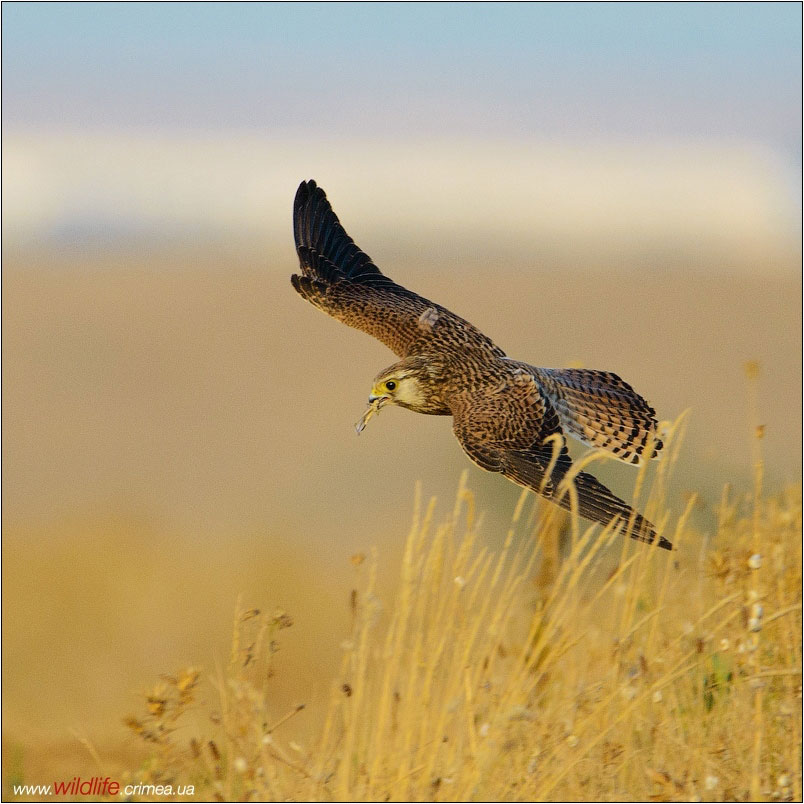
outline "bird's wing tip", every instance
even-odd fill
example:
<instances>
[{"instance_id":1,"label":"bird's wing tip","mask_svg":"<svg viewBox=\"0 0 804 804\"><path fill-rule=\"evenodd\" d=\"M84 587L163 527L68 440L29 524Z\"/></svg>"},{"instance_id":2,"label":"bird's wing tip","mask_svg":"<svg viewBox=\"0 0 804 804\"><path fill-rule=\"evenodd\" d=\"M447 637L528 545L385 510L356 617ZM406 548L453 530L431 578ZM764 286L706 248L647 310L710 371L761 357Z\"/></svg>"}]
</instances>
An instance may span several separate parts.
<instances>
[{"instance_id":1,"label":"bird's wing tip","mask_svg":"<svg viewBox=\"0 0 804 804\"><path fill-rule=\"evenodd\" d=\"M294 207L297 208L301 205L314 193L318 186L314 179L302 180L297 189L294 201Z\"/></svg>"},{"instance_id":2,"label":"bird's wing tip","mask_svg":"<svg viewBox=\"0 0 804 804\"><path fill-rule=\"evenodd\" d=\"M672 543L663 536L659 536L657 546L663 549L670 551L675 551L675 548Z\"/></svg>"}]
</instances>

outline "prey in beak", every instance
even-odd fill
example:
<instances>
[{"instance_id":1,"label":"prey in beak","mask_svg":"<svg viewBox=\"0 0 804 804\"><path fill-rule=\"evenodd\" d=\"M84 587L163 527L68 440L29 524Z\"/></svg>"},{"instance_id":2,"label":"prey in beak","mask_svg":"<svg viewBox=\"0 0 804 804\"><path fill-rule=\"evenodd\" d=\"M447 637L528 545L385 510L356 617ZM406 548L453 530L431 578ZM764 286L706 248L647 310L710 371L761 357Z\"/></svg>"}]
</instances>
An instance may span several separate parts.
<instances>
[{"instance_id":1,"label":"prey in beak","mask_svg":"<svg viewBox=\"0 0 804 804\"><path fill-rule=\"evenodd\" d=\"M356 423L355 428L358 435L363 431L372 417L380 412L381 408L390 401L390 397L386 396L378 396L371 394L368 400L368 406L358 423Z\"/></svg>"}]
</instances>

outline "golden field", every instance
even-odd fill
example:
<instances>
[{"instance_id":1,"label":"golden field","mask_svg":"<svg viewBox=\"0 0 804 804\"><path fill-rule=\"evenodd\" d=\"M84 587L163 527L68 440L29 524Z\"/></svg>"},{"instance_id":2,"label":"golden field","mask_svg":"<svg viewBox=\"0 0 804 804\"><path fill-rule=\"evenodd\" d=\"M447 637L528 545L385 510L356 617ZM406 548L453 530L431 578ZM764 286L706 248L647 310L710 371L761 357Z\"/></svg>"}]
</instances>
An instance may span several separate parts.
<instances>
[{"instance_id":1,"label":"golden field","mask_svg":"<svg viewBox=\"0 0 804 804\"><path fill-rule=\"evenodd\" d=\"M425 508L418 499L400 567L397 591L387 609L377 579L376 557L353 556L358 577L351 595L352 621L339 669L332 673L330 703L319 732L307 740L292 739L291 720L304 716L304 704L278 710L272 693L284 631L294 625L289 614L236 607L232 652L208 677L192 666L160 680L125 724L150 748L143 766L123 778L183 788L206 800L506 801L511 800L797 800L801 794L801 498L794 490L764 502L757 491L750 504L724 496L713 544L697 549L697 572L623 540L620 533L570 526L571 536L558 525L567 518L546 505L523 517L528 494L522 493L501 551L482 546L474 496L461 482L453 512L434 519L435 499ZM665 522L681 550L696 549L686 517L661 517L662 475L646 505Z\"/></svg>"},{"instance_id":2,"label":"golden field","mask_svg":"<svg viewBox=\"0 0 804 804\"><path fill-rule=\"evenodd\" d=\"M102 771L119 778L193 781L200 797L341 798L700 798L800 797L800 448L800 281L788 272L657 270L668 255L624 268L603 261L578 275L556 258L537 270L519 259L490 271L480 260L415 264L408 257L379 261L391 276L475 322L513 356L546 366L579 365L616 371L651 400L661 418L673 420L690 408L673 467L650 466L641 503L665 517L680 549L670 557L614 537L585 541L585 522L558 558L559 529L568 523L526 503L508 538L519 489L473 467L452 517L448 505L466 463L446 420L390 411L358 438L353 431L375 372L394 360L384 347L305 306L289 288L293 252L228 251L213 244L191 253L4 256L4 798L13 782L44 783ZM606 463L594 471L620 494L630 494L637 476L631 468ZM753 432L762 424L763 492L754 500ZM423 501L410 528L415 482L441 502L432 514ZM756 415L749 413L748 359L760 363ZM760 631L749 626L755 604L764 607ZM237 645L231 646L232 612L237 604ZM757 550L764 558L756 572L746 563Z\"/></svg>"}]
</instances>

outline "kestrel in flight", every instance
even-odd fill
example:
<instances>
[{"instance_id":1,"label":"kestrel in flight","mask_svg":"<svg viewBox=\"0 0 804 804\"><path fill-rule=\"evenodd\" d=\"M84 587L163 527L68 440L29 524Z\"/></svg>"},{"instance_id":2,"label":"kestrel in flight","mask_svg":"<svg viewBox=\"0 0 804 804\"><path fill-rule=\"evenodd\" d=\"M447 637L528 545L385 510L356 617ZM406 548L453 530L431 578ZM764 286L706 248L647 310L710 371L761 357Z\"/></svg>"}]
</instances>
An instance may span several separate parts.
<instances>
[{"instance_id":1,"label":"kestrel in flight","mask_svg":"<svg viewBox=\"0 0 804 804\"><path fill-rule=\"evenodd\" d=\"M624 462L639 465L647 455L656 457L663 444L656 436L657 424L653 408L616 374L595 370L539 368L507 357L503 351L469 322L393 282L359 249L340 223L323 191L313 180L301 183L295 197L293 213L294 236L302 273L291 277L292 286L304 298L329 315L380 340L402 359L377 374L358 431L386 404L395 404L420 413L452 416L455 435L470 458L485 470L497 472L569 510L572 496L559 485L572 465L564 437L565 431L590 446L605 449ZM573 480L579 515L605 525L617 517L630 526L631 537L670 550L671 542L656 534L654 526L587 472L579 472Z\"/></svg>"}]
</instances>

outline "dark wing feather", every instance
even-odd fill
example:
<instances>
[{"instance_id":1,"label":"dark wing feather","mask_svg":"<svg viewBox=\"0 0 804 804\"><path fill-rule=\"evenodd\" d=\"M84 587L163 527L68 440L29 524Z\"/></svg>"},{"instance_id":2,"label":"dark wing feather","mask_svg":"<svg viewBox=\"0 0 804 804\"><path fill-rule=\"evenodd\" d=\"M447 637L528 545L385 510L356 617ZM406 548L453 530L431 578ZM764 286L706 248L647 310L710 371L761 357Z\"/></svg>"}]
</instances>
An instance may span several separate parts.
<instances>
[{"instance_id":1,"label":"dark wing feather","mask_svg":"<svg viewBox=\"0 0 804 804\"><path fill-rule=\"evenodd\" d=\"M542 396L532 378L530 388L526 378L494 394L465 395L453 410L455 433L464 449L473 461L486 470L500 473L520 485L527 487L568 510L572 509L572 499L569 493L560 493L559 487L572 465L561 430L559 416L548 400ZM572 481L577 493L578 512L581 516L604 525L616 518L632 523L630 537L671 550L673 545L663 537L658 537L652 524L590 474L581 471ZM558 455L554 455L554 439L546 440L551 436L558 436Z\"/></svg>"},{"instance_id":2,"label":"dark wing feather","mask_svg":"<svg viewBox=\"0 0 804 804\"><path fill-rule=\"evenodd\" d=\"M585 518L606 525L617 517L627 525L633 518L633 526L628 534L634 539L670 550L673 544L662 536L658 537L651 523L589 473L579 472L572 481L577 493L578 513ZM534 489L537 493L544 483L545 463L543 454L513 452L505 455L506 463L503 474L519 484ZM559 498L555 493L571 466L571 461L565 449L559 457L551 476L551 482L545 489L551 492L542 495L569 511L573 508L570 494L565 492Z\"/></svg>"},{"instance_id":3,"label":"dark wing feather","mask_svg":"<svg viewBox=\"0 0 804 804\"><path fill-rule=\"evenodd\" d=\"M395 283L381 272L368 255L363 252L346 232L332 208L323 190L311 180L301 183L295 196L293 211L294 236L302 274L290 277L295 290L318 308L348 325L366 332L384 343L401 357L425 351L431 345L444 351L456 346L463 350L479 348L496 357L505 354L473 326L444 308Z\"/></svg>"},{"instance_id":4,"label":"dark wing feather","mask_svg":"<svg viewBox=\"0 0 804 804\"><path fill-rule=\"evenodd\" d=\"M294 236L297 249L303 248L321 255L346 278L358 283L393 286L393 282L383 275L368 255L361 250L344 230L332 208L322 188L318 187L313 180L300 184L294 200L293 213Z\"/></svg>"}]
</instances>

